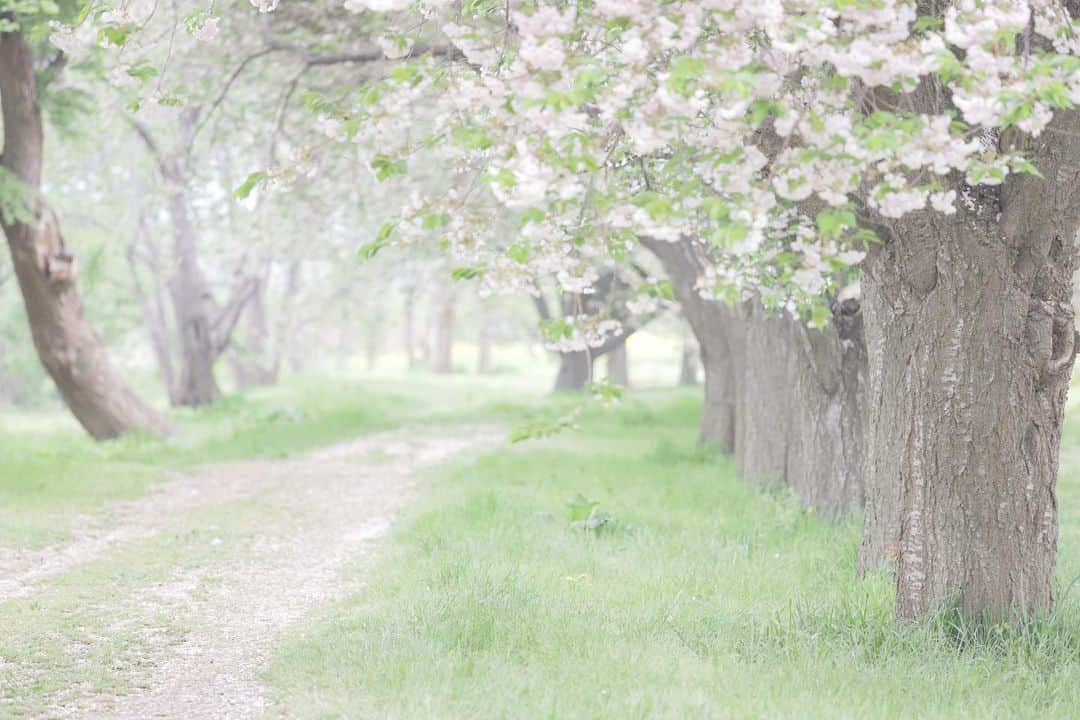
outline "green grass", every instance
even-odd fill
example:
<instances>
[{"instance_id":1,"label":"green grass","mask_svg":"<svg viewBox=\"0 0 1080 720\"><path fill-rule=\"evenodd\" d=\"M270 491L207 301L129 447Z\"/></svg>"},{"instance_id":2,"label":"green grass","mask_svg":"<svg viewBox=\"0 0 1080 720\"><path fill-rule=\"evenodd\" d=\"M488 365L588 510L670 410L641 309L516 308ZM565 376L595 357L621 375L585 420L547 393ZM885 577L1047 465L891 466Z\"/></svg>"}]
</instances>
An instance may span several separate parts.
<instances>
[{"instance_id":1,"label":"green grass","mask_svg":"<svg viewBox=\"0 0 1080 720\"><path fill-rule=\"evenodd\" d=\"M1025 631L967 627L946 613L911 628L898 628L891 620L892 590L884 575L856 581L854 564L859 540L858 520L837 526L801 511L790 497L772 495L736 479L727 461L703 452L693 444L699 403L690 394L656 393L633 398L614 411L587 411L583 431L493 452L478 462L436 475L428 496L403 529L362 593L325 611L282 644L268 675L281 715L292 718L783 718L1075 717L1080 704L1080 591L1064 599L1058 615ZM1061 584L1077 576L1080 544L1080 428L1068 428L1063 456ZM567 501L580 494L617 519L596 532L572 528Z\"/></svg>"}]
</instances>

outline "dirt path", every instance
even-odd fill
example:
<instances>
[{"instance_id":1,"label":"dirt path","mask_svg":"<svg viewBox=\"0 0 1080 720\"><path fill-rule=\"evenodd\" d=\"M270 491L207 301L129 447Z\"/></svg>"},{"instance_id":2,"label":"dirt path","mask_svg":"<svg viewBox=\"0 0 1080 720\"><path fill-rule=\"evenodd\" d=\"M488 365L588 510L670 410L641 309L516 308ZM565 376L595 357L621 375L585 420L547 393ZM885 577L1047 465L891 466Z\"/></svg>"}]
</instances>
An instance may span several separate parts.
<instances>
[{"instance_id":1,"label":"dirt path","mask_svg":"<svg viewBox=\"0 0 1080 720\"><path fill-rule=\"evenodd\" d=\"M227 719L259 717L266 711L268 699L258 680L281 633L315 607L344 593L341 569L370 552L373 540L384 534L416 486L419 474L430 467L498 443L501 435L491 427L458 427L447 429L409 429L374 435L288 461L247 462L209 467L173 479L156 492L137 501L120 504L99 519L83 523L70 544L18 558L8 558L0 599L31 596L51 577L161 533L166 521L199 508L245 500L266 509L266 525L260 524L257 539L242 553L223 552L219 560L182 564L171 578L139 588L117 622L142 624L152 630L157 617L179 617L187 629L178 642L145 642L136 661L124 663L124 682L135 690L121 695L88 695L75 686L54 699L47 717L148 719L152 718Z\"/></svg>"}]
</instances>

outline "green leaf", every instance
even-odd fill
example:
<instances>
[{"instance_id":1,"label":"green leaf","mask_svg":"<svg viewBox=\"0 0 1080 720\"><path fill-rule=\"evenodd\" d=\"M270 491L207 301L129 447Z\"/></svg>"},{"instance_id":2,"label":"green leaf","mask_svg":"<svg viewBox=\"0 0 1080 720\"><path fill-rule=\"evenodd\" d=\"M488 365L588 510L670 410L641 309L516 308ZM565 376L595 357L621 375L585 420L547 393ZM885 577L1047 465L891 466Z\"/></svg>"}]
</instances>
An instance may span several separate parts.
<instances>
[{"instance_id":1,"label":"green leaf","mask_svg":"<svg viewBox=\"0 0 1080 720\"><path fill-rule=\"evenodd\" d=\"M479 269L466 267L461 267L453 270L451 276L454 281L468 280L480 277L483 273L483 271Z\"/></svg>"},{"instance_id":2,"label":"green leaf","mask_svg":"<svg viewBox=\"0 0 1080 720\"><path fill-rule=\"evenodd\" d=\"M443 227L449 224L451 219L447 213L430 213L425 215L422 221L422 228L426 230L435 230Z\"/></svg>"},{"instance_id":3,"label":"green leaf","mask_svg":"<svg viewBox=\"0 0 1080 720\"><path fill-rule=\"evenodd\" d=\"M705 70L705 64L703 60L699 58L686 56L680 56L673 59L670 65L670 74L672 78L683 79L695 79L703 75Z\"/></svg>"},{"instance_id":4,"label":"green leaf","mask_svg":"<svg viewBox=\"0 0 1080 720\"><path fill-rule=\"evenodd\" d=\"M527 263L532 252L526 243L519 241L511 245L507 250L507 255L516 262L523 264Z\"/></svg>"},{"instance_id":5,"label":"green leaf","mask_svg":"<svg viewBox=\"0 0 1080 720\"><path fill-rule=\"evenodd\" d=\"M815 304L811 311L811 324L816 328L821 328L825 326L831 317L831 312L828 307L822 304Z\"/></svg>"},{"instance_id":6,"label":"green leaf","mask_svg":"<svg viewBox=\"0 0 1080 720\"><path fill-rule=\"evenodd\" d=\"M415 61L396 64L389 72L389 77L393 80L398 83L411 85L419 82L422 77L422 72L420 66Z\"/></svg>"},{"instance_id":7,"label":"green leaf","mask_svg":"<svg viewBox=\"0 0 1080 720\"><path fill-rule=\"evenodd\" d=\"M705 62L699 58L681 56L676 58L671 62L669 70L668 86L682 95L689 95L692 91L692 82L702 76L705 70Z\"/></svg>"},{"instance_id":8,"label":"green leaf","mask_svg":"<svg viewBox=\"0 0 1080 720\"><path fill-rule=\"evenodd\" d=\"M124 25L112 26L106 26L101 29L99 33L99 40L105 44L119 47L123 47L132 33L136 30L136 25L129 23Z\"/></svg>"},{"instance_id":9,"label":"green leaf","mask_svg":"<svg viewBox=\"0 0 1080 720\"><path fill-rule=\"evenodd\" d=\"M849 209L838 209L836 210L821 210L816 217L816 222L819 234L826 239L838 239L846 230L855 226L856 222L855 214Z\"/></svg>"},{"instance_id":10,"label":"green leaf","mask_svg":"<svg viewBox=\"0 0 1080 720\"><path fill-rule=\"evenodd\" d=\"M455 142L463 147L473 150L481 150L490 148L493 144L491 139L483 130L473 127L459 127L454 129L452 135Z\"/></svg>"},{"instance_id":11,"label":"green leaf","mask_svg":"<svg viewBox=\"0 0 1080 720\"><path fill-rule=\"evenodd\" d=\"M710 240L715 247L723 249L728 249L745 239L749 233L749 227L742 221L726 222L717 227L710 235Z\"/></svg>"},{"instance_id":12,"label":"green leaf","mask_svg":"<svg viewBox=\"0 0 1080 720\"><path fill-rule=\"evenodd\" d=\"M396 227L396 223L388 222L380 228L374 240L364 244L358 249L357 254L360 261L370 260L382 249L388 245L391 237Z\"/></svg>"},{"instance_id":13,"label":"green leaf","mask_svg":"<svg viewBox=\"0 0 1080 720\"><path fill-rule=\"evenodd\" d=\"M127 69L127 75L139 79L142 83L157 76L159 73L158 69L150 63L144 61L132 66Z\"/></svg>"},{"instance_id":14,"label":"green leaf","mask_svg":"<svg viewBox=\"0 0 1080 720\"><path fill-rule=\"evenodd\" d=\"M634 204L646 210L653 220L661 220L671 216L674 212L673 206L670 199L664 197L653 191L644 191L637 194L633 199Z\"/></svg>"},{"instance_id":15,"label":"green leaf","mask_svg":"<svg viewBox=\"0 0 1080 720\"><path fill-rule=\"evenodd\" d=\"M1010 166L1014 172L1029 174L1041 179L1044 177L1037 167L1027 160L1018 156L1009 158Z\"/></svg>"},{"instance_id":16,"label":"green leaf","mask_svg":"<svg viewBox=\"0 0 1080 720\"><path fill-rule=\"evenodd\" d=\"M240 186L235 189L234 194L237 199L244 199L248 198L258 184L262 182L266 176L265 172L261 171L257 171L250 174Z\"/></svg>"},{"instance_id":17,"label":"green leaf","mask_svg":"<svg viewBox=\"0 0 1080 720\"><path fill-rule=\"evenodd\" d=\"M403 160L397 160L381 153L372 158L371 167L375 172L377 179L381 182L391 177L403 175L407 172L407 163Z\"/></svg>"}]
</instances>

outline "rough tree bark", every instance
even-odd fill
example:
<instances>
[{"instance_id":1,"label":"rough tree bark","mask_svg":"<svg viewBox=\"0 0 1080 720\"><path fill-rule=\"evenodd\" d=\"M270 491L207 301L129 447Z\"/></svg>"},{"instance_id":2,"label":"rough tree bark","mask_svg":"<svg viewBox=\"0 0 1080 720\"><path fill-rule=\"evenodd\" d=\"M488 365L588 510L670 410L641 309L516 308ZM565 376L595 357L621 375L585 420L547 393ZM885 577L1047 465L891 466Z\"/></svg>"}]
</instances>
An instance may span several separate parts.
<instances>
[{"instance_id":1,"label":"rough tree bark","mask_svg":"<svg viewBox=\"0 0 1080 720\"><path fill-rule=\"evenodd\" d=\"M4 123L3 168L19 179L33 196L31 200L33 219L3 224L36 349L40 359L73 415L94 438L106 440L138 429L163 434L167 429L166 421L149 408L120 379L110 363L101 340L88 325L74 280L74 257L65 246L55 217L37 195L41 179L44 137L32 55L23 34L17 32L0 34L0 99Z\"/></svg>"},{"instance_id":2,"label":"rough tree bark","mask_svg":"<svg viewBox=\"0 0 1080 720\"><path fill-rule=\"evenodd\" d=\"M737 457L738 470L745 479L773 486L787 485L788 480L789 450L793 433L800 432L793 416L796 409L792 390L795 374L795 358L790 343L791 321L778 314L767 314L759 302L750 303L744 322L745 336L743 353L745 370L740 381L743 392L740 440Z\"/></svg>"},{"instance_id":3,"label":"rough tree bark","mask_svg":"<svg viewBox=\"0 0 1080 720\"><path fill-rule=\"evenodd\" d=\"M769 314L756 302L746 311L742 388L738 415L737 468L748 479L792 488L803 506L837 519L862 506L865 457L867 363L861 311L857 302L834 303L832 319L823 329L810 329L803 321L781 313Z\"/></svg>"},{"instance_id":4,"label":"rough tree bark","mask_svg":"<svg viewBox=\"0 0 1080 720\"><path fill-rule=\"evenodd\" d=\"M1057 547L1056 482L1064 403L1077 345L1071 303L1076 234L1080 221L1080 143L1076 113L1058 116L1045 133L1026 147L1046 181L1030 176L1011 177L1002 188L962 189L965 199L955 217L919 213L885 230L886 243L870 255L864 277L870 367L872 448L869 464L869 495L861 563L864 568L878 566L891 555L898 556L896 613L900 619L914 619L947 602L955 602L964 615L996 621L1016 620L1053 610L1052 579Z\"/></svg>"},{"instance_id":5,"label":"rough tree bark","mask_svg":"<svg viewBox=\"0 0 1080 720\"><path fill-rule=\"evenodd\" d=\"M786 482L795 492L803 504L831 517L839 518L863 506L866 445L867 360L861 308L857 302L835 303L832 319L822 330L810 329L803 323L786 318L794 364L794 376L791 388L791 415Z\"/></svg>"},{"instance_id":6,"label":"rough tree bark","mask_svg":"<svg viewBox=\"0 0 1080 720\"><path fill-rule=\"evenodd\" d=\"M864 441L866 358L861 316L857 303L835 303L833 321L820 331L784 314L767 314L759 302L746 302L735 308L702 298L694 287L704 267L691 240L672 243L644 239L644 243L661 261L700 345L705 372L706 398L700 437L735 455L737 469L746 479L770 485L792 487L804 505L836 518L861 506Z\"/></svg>"}]
</instances>

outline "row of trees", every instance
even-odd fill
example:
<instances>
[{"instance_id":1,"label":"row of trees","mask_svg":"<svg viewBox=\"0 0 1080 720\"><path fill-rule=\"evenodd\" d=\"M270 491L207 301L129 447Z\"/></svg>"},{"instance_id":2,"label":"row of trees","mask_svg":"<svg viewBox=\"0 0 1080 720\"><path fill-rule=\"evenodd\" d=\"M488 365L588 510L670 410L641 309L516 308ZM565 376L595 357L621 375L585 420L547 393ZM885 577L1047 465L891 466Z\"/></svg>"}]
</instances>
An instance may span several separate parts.
<instances>
[{"instance_id":1,"label":"row of trees","mask_svg":"<svg viewBox=\"0 0 1080 720\"><path fill-rule=\"evenodd\" d=\"M385 186L387 223L361 251L370 257L394 242L415 252L432 240L452 259L456 278L476 278L492 289L531 290L547 337L564 356L561 387L581 385L595 356L614 351L663 302L676 298L702 349L707 398L701 436L733 453L745 477L793 486L807 504L836 515L864 506L863 569L896 562L898 618L913 619L949 601L971 617L1014 620L1051 610L1057 536L1055 487L1064 400L1077 346L1070 300L1080 211L1080 123L1074 107L1080 96L1076 3L1059 0L986 0L949 4L891 0L777 0L751 6L740 2L449 3L374 0L348 3L354 16L331 4L300 10L287 5L266 16L200 14L188 23L196 40L213 42L220 27L236 29L224 44L237 65L221 88L180 98L158 91L159 110L179 125L177 150L165 149L142 119L134 122L167 186L179 267L171 288L181 355L180 392L208 400L217 392L202 369L221 352L216 329L233 327L232 299L218 306L206 299L184 218L193 140L249 66L278 53L296 60L296 73L282 73L280 110L261 134L270 138L270 160L240 188L272 213L278 188L301 187L324 168L367 167ZM42 134L37 94L63 66L63 52L32 49L25 29L43 13L7 10L0 57L7 173L33 194L19 202L8 189L4 226L41 356L77 417L100 438L162 423L121 386L82 317L57 224L39 197ZM160 45L148 41L121 61L129 76L172 71ZM282 140L292 97L299 92L318 132ZM95 18L107 40L142 29L139 23L105 14ZM259 285L239 277L234 297L250 297ZM542 299L543 287L560 291L556 304ZM278 144L290 145L289 161L277 159ZM455 181L427 169L452 167Z\"/></svg>"},{"instance_id":2,"label":"row of trees","mask_svg":"<svg viewBox=\"0 0 1080 720\"><path fill-rule=\"evenodd\" d=\"M327 96L322 115L358 127L360 152L383 179L407 175L417 155L429 149L489 192L441 191L416 200L390 230L407 244L433 234L472 274L497 287L553 275L568 295L587 293L645 249L660 257L703 349L709 398L702 433L734 453L746 477L789 484L810 504L835 513L866 505L862 568L896 562L898 618L913 619L950 601L971 617L1014 620L1050 611L1057 540L1055 487L1064 402L1077 344L1070 301L1080 206L1080 126L1075 108L1080 92L1074 2L987 0L951 4L889 1L642 2L514 5L371 2L391 28L415 28L414 6L427 21L419 34L395 31L401 56L449 41L461 55L420 58L362 87L360 100ZM604 348L619 332L604 315L559 320L556 334L562 347ZM488 222L494 205L516 213L521 231L509 239ZM403 108L419 108L407 121L433 128L419 138L401 134Z\"/></svg>"}]
</instances>

